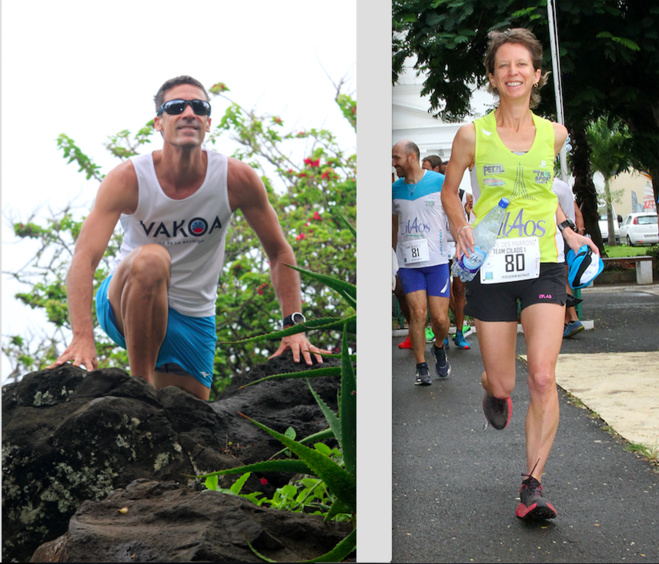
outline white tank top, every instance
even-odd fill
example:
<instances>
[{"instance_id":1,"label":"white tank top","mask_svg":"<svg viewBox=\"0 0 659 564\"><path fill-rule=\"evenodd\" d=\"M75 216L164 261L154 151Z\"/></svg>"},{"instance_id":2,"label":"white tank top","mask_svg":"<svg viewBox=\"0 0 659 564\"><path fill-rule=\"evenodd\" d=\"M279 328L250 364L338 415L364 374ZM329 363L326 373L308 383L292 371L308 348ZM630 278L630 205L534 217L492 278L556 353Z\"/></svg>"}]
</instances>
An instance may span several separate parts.
<instances>
[{"instance_id":1,"label":"white tank top","mask_svg":"<svg viewBox=\"0 0 659 564\"><path fill-rule=\"evenodd\" d=\"M219 274L223 266L226 231L232 215L228 198L227 181L228 158L220 153L206 151L208 158L206 175L202 185L193 195L181 200L174 200L165 194L158 182L151 153L131 158L138 178L138 204L134 214L121 214L120 221L125 232L117 263L137 247L147 244L159 244L166 247L172 258L170 286L168 294L169 306L184 315L195 317L214 316Z\"/></svg>"}]
</instances>

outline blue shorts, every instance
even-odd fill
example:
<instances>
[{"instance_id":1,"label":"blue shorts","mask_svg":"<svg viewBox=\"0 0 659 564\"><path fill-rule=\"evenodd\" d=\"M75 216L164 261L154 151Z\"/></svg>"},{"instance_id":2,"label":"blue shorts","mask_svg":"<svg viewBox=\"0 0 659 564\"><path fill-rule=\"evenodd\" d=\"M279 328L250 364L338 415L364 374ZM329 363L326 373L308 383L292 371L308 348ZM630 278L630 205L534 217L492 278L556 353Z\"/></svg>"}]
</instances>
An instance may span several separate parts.
<instances>
[{"instance_id":1,"label":"blue shorts","mask_svg":"<svg viewBox=\"0 0 659 564\"><path fill-rule=\"evenodd\" d=\"M428 296L443 297L450 298L450 282L449 267L447 263L433 266L417 268L400 268L397 273L402 284L404 293L407 294L420 290L424 290Z\"/></svg>"},{"instance_id":2,"label":"blue shorts","mask_svg":"<svg viewBox=\"0 0 659 564\"><path fill-rule=\"evenodd\" d=\"M165 338L157 356L156 370L167 364L176 364L204 385L209 388L212 382L214 367L215 347L217 339L215 317L192 317L183 315L170 307L168 313L168 320ZM101 327L114 342L125 349L126 345L125 339L116 326L113 312L108 297L108 288L112 276L103 281L96 294L96 313Z\"/></svg>"}]
</instances>

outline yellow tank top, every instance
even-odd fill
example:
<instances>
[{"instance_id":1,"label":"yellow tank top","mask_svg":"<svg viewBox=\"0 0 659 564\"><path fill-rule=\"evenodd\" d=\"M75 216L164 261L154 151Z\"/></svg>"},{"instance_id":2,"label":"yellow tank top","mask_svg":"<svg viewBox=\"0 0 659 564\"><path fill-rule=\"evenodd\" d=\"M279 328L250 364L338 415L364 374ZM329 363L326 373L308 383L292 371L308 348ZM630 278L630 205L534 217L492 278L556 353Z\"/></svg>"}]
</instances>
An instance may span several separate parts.
<instances>
[{"instance_id":1,"label":"yellow tank top","mask_svg":"<svg viewBox=\"0 0 659 564\"><path fill-rule=\"evenodd\" d=\"M494 111L474 121L476 132L475 155L475 167L480 191L473 212L476 217L475 226L504 196L510 200L499 237L506 238L539 237L541 262L557 262L558 256L555 216L558 199L552 190L554 154L554 130L551 121L532 114L536 132L532 147L527 153L519 155L509 150L498 136Z\"/></svg>"}]
</instances>

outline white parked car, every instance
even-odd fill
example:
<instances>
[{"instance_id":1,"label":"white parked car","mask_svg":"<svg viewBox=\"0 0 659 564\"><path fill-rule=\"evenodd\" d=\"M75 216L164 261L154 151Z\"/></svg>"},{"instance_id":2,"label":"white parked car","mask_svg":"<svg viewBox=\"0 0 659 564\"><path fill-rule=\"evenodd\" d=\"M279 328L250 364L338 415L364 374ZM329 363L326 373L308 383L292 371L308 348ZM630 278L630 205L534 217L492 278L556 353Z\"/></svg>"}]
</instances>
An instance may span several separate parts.
<instances>
[{"instance_id":1,"label":"white parked car","mask_svg":"<svg viewBox=\"0 0 659 564\"><path fill-rule=\"evenodd\" d=\"M620 238L622 242L632 246L638 244L656 244L659 242L658 221L658 217L657 213L633 213L626 216L620 227Z\"/></svg>"},{"instance_id":2,"label":"white parked car","mask_svg":"<svg viewBox=\"0 0 659 564\"><path fill-rule=\"evenodd\" d=\"M608 224L606 206L599 206L598 209L599 219L598 223L602 237L604 243L608 243ZM614 231L616 243L620 243L621 238L620 235L620 224L622 221L621 215L617 215L614 208L613 211L613 219Z\"/></svg>"}]
</instances>

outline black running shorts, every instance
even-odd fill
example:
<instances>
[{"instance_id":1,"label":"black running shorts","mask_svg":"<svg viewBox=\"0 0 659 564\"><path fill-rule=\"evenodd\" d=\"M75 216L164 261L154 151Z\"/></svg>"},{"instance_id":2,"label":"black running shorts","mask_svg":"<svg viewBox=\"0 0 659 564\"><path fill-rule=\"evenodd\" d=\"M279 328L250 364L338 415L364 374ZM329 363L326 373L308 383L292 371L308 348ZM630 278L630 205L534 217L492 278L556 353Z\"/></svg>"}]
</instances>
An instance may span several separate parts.
<instances>
[{"instance_id":1,"label":"black running shorts","mask_svg":"<svg viewBox=\"0 0 659 564\"><path fill-rule=\"evenodd\" d=\"M566 268L564 263L541 263L539 277L531 280L493 284L481 284L480 275L476 275L473 280L466 283L466 297L465 314L479 320L492 322L507 321L518 321L518 300L522 310L531 305L539 303L553 303L561 305L565 305L567 299L566 282Z\"/></svg>"}]
</instances>

